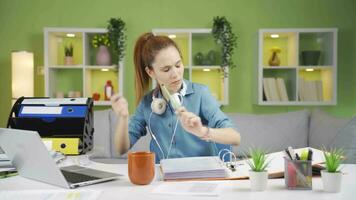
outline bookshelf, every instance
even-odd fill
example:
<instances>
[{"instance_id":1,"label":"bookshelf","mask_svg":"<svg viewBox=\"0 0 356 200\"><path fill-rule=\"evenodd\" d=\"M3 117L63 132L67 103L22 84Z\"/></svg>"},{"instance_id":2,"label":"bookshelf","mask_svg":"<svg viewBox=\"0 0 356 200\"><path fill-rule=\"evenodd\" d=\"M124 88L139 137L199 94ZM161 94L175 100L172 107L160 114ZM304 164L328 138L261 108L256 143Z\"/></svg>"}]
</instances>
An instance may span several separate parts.
<instances>
[{"instance_id":1,"label":"bookshelf","mask_svg":"<svg viewBox=\"0 0 356 200\"><path fill-rule=\"evenodd\" d=\"M321 28L319 29L260 29L258 36L258 48L257 83L257 92L256 97L258 105L337 105L337 28Z\"/></svg>"},{"instance_id":2,"label":"bookshelf","mask_svg":"<svg viewBox=\"0 0 356 200\"><path fill-rule=\"evenodd\" d=\"M114 93L123 92L123 74L124 66L122 62L118 63L116 58L112 53L112 49L108 48L111 58L111 62L107 65L98 65L97 63L96 56L99 49L92 46L92 40L95 35L103 35L107 33L107 30L103 28L64 28L46 27L44 30L44 35L45 85L45 95L52 98L69 97L92 97L96 93L100 94L100 99L94 101L94 105L106 106L110 105L110 101L104 99L104 87L107 81L111 81L114 89ZM73 45L73 55L70 62L66 58L64 48Z\"/></svg>"},{"instance_id":3,"label":"bookshelf","mask_svg":"<svg viewBox=\"0 0 356 200\"><path fill-rule=\"evenodd\" d=\"M215 42L210 29L153 29L152 32L156 35L164 35L173 39L179 47L181 51L185 68L184 74L184 78L193 82L203 84L209 87L211 93L221 105L229 105L229 78L225 77L220 67L221 59L221 51L219 46Z\"/></svg>"}]
</instances>

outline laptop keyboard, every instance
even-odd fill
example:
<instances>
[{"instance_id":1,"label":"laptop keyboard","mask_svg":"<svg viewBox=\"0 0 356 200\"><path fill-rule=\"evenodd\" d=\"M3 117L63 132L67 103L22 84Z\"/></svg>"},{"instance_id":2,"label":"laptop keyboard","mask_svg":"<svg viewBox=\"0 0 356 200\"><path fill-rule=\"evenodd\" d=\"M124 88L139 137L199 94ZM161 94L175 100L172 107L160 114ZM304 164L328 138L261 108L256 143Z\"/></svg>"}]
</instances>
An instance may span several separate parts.
<instances>
[{"instance_id":1,"label":"laptop keyboard","mask_svg":"<svg viewBox=\"0 0 356 200\"><path fill-rule=\"evenodd\" d=\"M66 170L61 170L62 173L67 181L71 183L79 183L89 181L100 179L97 177L95 177L87 175L77 173L73 172L65 171Z\"/></svg>"}]
</instances>

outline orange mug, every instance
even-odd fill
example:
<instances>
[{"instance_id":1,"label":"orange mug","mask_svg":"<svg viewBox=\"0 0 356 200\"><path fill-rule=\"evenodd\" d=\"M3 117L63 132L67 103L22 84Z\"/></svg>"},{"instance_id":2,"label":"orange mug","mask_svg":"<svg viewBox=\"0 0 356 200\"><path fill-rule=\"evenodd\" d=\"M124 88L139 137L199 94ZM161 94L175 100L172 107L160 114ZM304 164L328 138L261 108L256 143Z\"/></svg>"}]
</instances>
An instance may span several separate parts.
<instances>
[{"instance_id":1,"label":"orange mug","mask_svg":"<svg viewBox=\"0 0 356 200\"><path fill-rule=\"evenodd\" d=\"M134 184L141 185L146 185L150 183L153 179L155 175L155 154L152 152L129 152L128 155L128 173L130 181Z\"/></svg>"}]
</instances>

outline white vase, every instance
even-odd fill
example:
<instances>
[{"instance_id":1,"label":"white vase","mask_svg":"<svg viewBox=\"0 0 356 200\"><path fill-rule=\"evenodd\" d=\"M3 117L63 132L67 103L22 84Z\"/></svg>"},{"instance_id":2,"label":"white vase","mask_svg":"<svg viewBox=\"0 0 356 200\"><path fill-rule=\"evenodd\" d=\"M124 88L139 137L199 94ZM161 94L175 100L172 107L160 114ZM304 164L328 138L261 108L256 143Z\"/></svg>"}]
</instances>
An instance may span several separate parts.
<instances>
[{"instance_id":1,"label":"white vase","mask_svg":"<svg viewBox=\"0 0 356 200\"><path fill-rule=\"evenodd\" d=\"M73 57L71 56L65 56L64 63L66 65L73 65Z\"/></svg>"},{"instance_id":2,"label":"white vase","mask_svg":"<svg viewBox=\"0 0 356 200\"><path fill-rule=\"evenodd\" d=\"M106 46L100 45L96 55L96 61L97 65L103 65L108 66L106 65L111 65L111 56L109 50Z\"/></svg>"},{"instance_id":3,"label":"white vase","mask_svg":"<svg viewBox=\"0 0 356 200\"><path fill-rule=\"evenodd\" d=\"M325 171L327 170L323 170L322 169L321 174L323 185L324 191L328 192L332 192L335 193L340 192L341 188L342 174L341 172L332 173Z\"/></svg>"},{"instance_id":4,"label":"white vase","mask_svg":"<svg viewBox=\"0 0 356 200\"><path fill-rule=\"evenodd\" d=\"M267 185L268 177L268 173L267 171L259 172L251 171L250 169L249 173L249 177L251 186L251 190L258 191L262 191L266 189Z\"/></svg>"}]
</instances>

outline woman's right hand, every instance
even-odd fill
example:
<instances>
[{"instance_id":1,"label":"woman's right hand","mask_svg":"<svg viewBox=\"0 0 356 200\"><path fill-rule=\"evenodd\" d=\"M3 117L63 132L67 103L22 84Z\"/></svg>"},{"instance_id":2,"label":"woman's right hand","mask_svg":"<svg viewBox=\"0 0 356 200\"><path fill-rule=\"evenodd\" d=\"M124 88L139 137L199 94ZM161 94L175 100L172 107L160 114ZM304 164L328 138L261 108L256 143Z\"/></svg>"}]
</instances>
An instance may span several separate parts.
<instances>
[{"instance_id":1,"label":"woman's right hand","mask_svg":"<svg viewBox=\"0 0 356 200\"><path fill-rule=\"evenodd\" d=\"M112 107L116 114L121 117L128 117L129 114L128 109L128 103L126 99L122 96L118 94L116 94L112 96L110 100L111 100Z\"/></svg>"}]
</instances>

